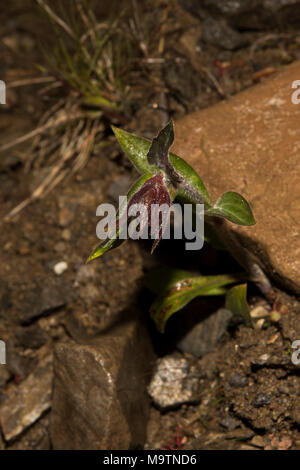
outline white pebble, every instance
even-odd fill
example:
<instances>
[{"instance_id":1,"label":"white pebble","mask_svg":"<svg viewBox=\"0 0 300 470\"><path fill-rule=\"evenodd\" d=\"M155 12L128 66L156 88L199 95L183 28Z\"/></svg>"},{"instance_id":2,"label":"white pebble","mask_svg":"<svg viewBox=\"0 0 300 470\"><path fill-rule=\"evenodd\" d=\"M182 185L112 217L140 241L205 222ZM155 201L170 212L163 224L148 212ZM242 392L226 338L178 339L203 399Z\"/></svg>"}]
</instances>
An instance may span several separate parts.
<instances>
[{"instance_id":1,"label":"white pebble","mask_svg":"<svg viewBox=\"0 0 300 470\"><path fill-rule=\"evenodd\" d=\"M62 261L54 265L53 269L55 273L55 274L60 275L65 271L67 270L68 266L68 264L66 262Z\"/></svg>"}]
</instances>

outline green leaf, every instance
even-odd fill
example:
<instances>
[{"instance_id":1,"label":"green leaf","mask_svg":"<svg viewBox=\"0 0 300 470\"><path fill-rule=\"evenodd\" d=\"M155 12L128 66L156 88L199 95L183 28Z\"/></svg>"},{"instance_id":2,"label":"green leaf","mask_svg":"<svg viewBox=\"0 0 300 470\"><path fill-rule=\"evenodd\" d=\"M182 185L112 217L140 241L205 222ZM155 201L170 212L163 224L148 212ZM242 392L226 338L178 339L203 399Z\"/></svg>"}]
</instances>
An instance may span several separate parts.
<instances>
[{"instance_id":1,"label":"green leaf","mask_svg":"<svg viewBox=\"0 0 300 470\"><path fill-rule=\"evenodd\" d=\"M111 239L107 238L107 239L98 244L92 252L88 259L87 258L87 263L95 259L100 257L105 253L121 245L125 240L121 240L117 238Z\"/></svg>"},{"instance_id":2,"label":"green leaf","mask_svg":"<svg viewBox=\"0 0 300 470\"><path fill-rule=\"evenodd\" d=\"M185 184L181 186L179 185L177 193L178 198L185 202L195 203L196 202L204 202L207 206L211 207L211 199L200 177L197 173L186 161L172 153L169 153L170 162L178 173L184 180ZM151 145L150 141L134 135L116 127L112 126L112 129L120 145L127 156L140 173L152 172L155 170L155 166L150 165L147 159L147 155Z\"/></svg>"},{"instance_id":3,"label":"green leaf","mask_svg":"<svg viewBox=\"0 0 300 470\"><path fill-rule=\"evenodd\" d=\"M88 96L83 99L82 103L87 106L91 106L103 108L107 108L115 110L119 110L121 109L119 105L115 103L110 101L104 97L100 95L96 96Z\"/></svg>"},{"instance_id":4,"label":"green leaf","mask_svg":"<svg viewBox=\"0 0 300 470\"><path fill-rule=\"evenodd\" d=\"M144 276L143 280L143 284L150 290L157 295L161 294L173 286L180 281L184 280L188 278L197 277L190 272L182 270L163 267L152 270Z\"/></svg>"},{"instance_id":5,"label":"green leaf","mask_svg":"<svg viewBox=\"0 0 300 470\"><path fill-rule=\"evenodd\" d=\"M233 314L241 317L245 320L246 324L251 325L252 323L250 314L250 310L247 301L247 284L242 284L233 287L227 292L226 297L226 309L230 310Z\"/></svg>"},{"instance_id":6,"label":"green leaf","mask_svg":"<svg viewBox=\"0 0 300 470\"><path fill-rule=\"evenodd\" d=\"M173 273L169 273L166 282L162 284L163 290L157 299L155 300L150 309L150 314L155 323L158 330L163 334L166 323L170 316L185 306L195 298L201 296L223 295L227 292L224 286L238 282L240 276L230 275L204 276L194 276L189 273L175 270ZM154 282L154 288L157 289L158 285Z\"/></svg>"},{"instance_id":7,"label":"green leaf","mask_svg":"<svg viewBox=\"0 0 300 470\"><path fill-rule=\"evenodd\" d=\"M248 226L256 223L251 209L247 201L239 194L235 192L226 192L221 196L213 207L207 210L207 215L214 215L221 216L236 224Z\"/></svg>"},{"instance_id":8,"label":"green leaf","mask_svg":"<svg viewBox=\"0 0 300 470\"><path fill-rule=\"evenodd\" d=\"M133 164L141 174L149 172L153 172L154 169L153 166L148 163L147 156L151 143L151 142L145 139L136 136L112 125L112 129L122 149L127 156Z\"/></svg>"}]
</instances>

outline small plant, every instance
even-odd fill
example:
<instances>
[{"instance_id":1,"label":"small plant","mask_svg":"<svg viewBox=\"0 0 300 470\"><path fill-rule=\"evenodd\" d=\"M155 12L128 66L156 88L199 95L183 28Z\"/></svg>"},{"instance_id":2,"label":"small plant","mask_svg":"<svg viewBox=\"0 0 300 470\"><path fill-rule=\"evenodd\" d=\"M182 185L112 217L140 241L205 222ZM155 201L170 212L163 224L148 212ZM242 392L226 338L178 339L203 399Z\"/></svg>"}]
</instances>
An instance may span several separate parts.
<instances>
[{"instance_id":1,"label":"small plant","mask_svg":"<svg viewBox=\"0 0 300 470\"><path fill-rule=\"evenodd\" d=\"M43 114L37 128L16 139L0 146L0 153L20 143L33 139L26 161L26 172L46 166L47 170L43 179L30 195L8 213L5 220L10 220L32 202L42 198L55 188L61 181L84 168L92 154L107 144L106 139L107 129L111 122L121 122L128 111L130 101L128 95L131 72L133 68L128 65L132 56L132 39L127 29L124 4L120 1L117 18L100 21L96 16L91 0L73 0L69 2L58 1L53 3L46 0L35 0L53 27L54 47L50 49L48 44L42 47L46 65L36 65L41 73L41 82L45 79L46 86L38 92L49 100L55 102Z\"/></svg>"},{"instance_id":2,"label":"small plant","mask_svg":"<svg viewBox=\"0 0 300 470\"><path fill-rule=\"evenodd\" d=\"M171 120L151 142L120 129L113 127L114 133L122 148L133 164L142 175L129 191L126 202L119 210L117 222L117 229L114 236L109 236L96 247L91 254L88 261L95 259L124 242L120 235L123 224L128 223L126 215L133 204L144 204L148 209L141 224L150 224L150 211L153 204L166 205L170 207L175 198L182 203L199 204L204 204L205 220L209 227L213 229L214 234L233 254L247 271L247 277L258 283L263 290L267 291L270 285L264 274L252 258L250 254L241 248L234 236L222 221L226 219L232 223L247 226L255 224L255 220L251 209L248 203L240 194L231 191L224 194L214 203L200 177L190 165L183 159L168 152L174 140L174 128ZM223 295L227 292L226 286L240 282L246 276L236 275L205 276L195 276L188 272L175 270L162 271L146 278L146 284L159 295L152 306L150 312L159 330L163 332L167 319L193 299L200 295ZM246 285L232 287L227 296L227 307L236 313L241 313L249 322L249 312L246 300ZM153 230L156 235L152 250L153 251L161 239L165 227L161 224Z\"/></svg>"}]
</instances>

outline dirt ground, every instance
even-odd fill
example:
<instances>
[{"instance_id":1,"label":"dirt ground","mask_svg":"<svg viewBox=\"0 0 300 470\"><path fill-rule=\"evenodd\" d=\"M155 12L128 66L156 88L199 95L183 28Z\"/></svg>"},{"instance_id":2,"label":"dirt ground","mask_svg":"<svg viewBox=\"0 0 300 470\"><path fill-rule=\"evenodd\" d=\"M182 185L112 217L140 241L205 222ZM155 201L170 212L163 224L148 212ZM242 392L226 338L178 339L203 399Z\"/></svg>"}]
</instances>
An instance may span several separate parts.
<instances>
[{"instance_id":1,"label":"dirt ground","mask_svg":"<svg viewBox=\"0 0 300 470\"><path fill-rule=\"evenodd\" d=\"M159 355L175 352L172 330L164 337L158 336L148 318L148 308L151 297L141 286L142 275L154 266L168 264L173 252L164 243L151 258L147 244L128 242L121 251L110 252L100 261L86 266L85 261L96 242L96 207L102 202L115 202L120 191L125 191L136 176L108 130L105 134L106 145L93 153L84 169L65 180L43 199L30 205L9 222L3 221L9 211L27 197L37 185L47 169L41 168L26 172L25 167L30 141L0 154L0 336L8 345L8 363L0 372L0 404L33 371L41 356L51 352L56 341L72 338L78 341L94 337L127 312L137 308L147 320ZM153 406L145 449L159 448L206 449L300 449L300 409L299 405L300 373L291 363L291 342L299 330L300 303L292 296L279 291L279 320L252 329L240 324L233 326L214 350L196 361L201 372L201 399L199 403L186 404L163 413ZM251 45L228 52L219 47L204 44L201 40L201 22L184 11L177 5L170 9L165 2L156 2L157 8L145 7L143 19L148 29L156 25L153 41L149 46L152 56L159 60L146 62L144 68L139 68L131 92L132 107L120 125L138 134L150 137L157 132L166 116L176 119L194 110L206 107L262 80L277 69L300 57L300 40L296 33L278 34L267 40L268 31L246 33ZM1 55L0 78L7 82L39 76L35 64L44 60L38 45L49 33L46 19L38 14L32 1L12 1L7 8L1 6L0 49ZM60 94L39 94L43 84L8 88L7 105L0 107L1 143L8 142L35 128L40 117ZM40 420L15 440L0 445L6 448L32 449L49 448L48 410ZM223 257L207 247L196 262L181 254L178 263L186 268L201 264L201 272L223 272ZM67 269L58 276L54 268L60 262L66 262ZM254 290L250 303L254 305L262 300ZM269 302L268 309L275 307Z\"/></svg>"}]
</instances>

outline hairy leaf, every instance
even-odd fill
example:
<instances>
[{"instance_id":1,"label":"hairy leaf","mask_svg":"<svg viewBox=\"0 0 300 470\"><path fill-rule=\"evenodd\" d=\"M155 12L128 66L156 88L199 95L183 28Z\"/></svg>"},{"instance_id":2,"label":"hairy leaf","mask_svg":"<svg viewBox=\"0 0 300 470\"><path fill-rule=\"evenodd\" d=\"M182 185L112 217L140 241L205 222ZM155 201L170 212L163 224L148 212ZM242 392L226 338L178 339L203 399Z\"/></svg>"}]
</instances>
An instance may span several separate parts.
<instances>
[{"instance_id":1,"label":"hairy leaf","mask_svg":"<svg viewBox=\"0 0 300 470\"><path fill-rule=\"evenodd\" d=\"M163 170L168 177L171 183L177 188L178 183L183 180L172 164L169 157L169 150L174 140L174 132L173 123L171 120L159 133L152 141L152 142L147 155L147 159L150 165L152 165L159 169Z\"/></svg>"},{"instance_id":2,"label":"hairy leaf","mask_svg":"<svg viewBox=\"0 0 300 470\"><path fill-rule=\"evenodd\" d=\"M186 161L172 153L169 153L170 162L184 183L179 183L177 189L177 197L185 203L203 203L208 207L210 207L212 203L208 193L200 177L197 173ZM127 156L140 173L153 172L155 168L149 164L147 157L151 144L151 142L143 138L134 135L125 131L112 126L113 131L120 145Z\"/></svg>"},{"instance_id":3,"label":"hairy leaf","mask_svg":"<svg viewBox=\"0 0 300 470\"><path fill-rule=\"evenodd\" d=\"M186 277L182 277L182 271L177 274L173 273L173 280L178 275L180 279L172 283L169 278L167 285L159 297L155 300L150 309L150 314L156 325L158 330L163 334L165 327L165 325L170 316L185 306L195 298L199 296L224 295L226 292L225 286L235 283L239 280L239 276L229 275L205 276L191 276L190 274Z\"/></svg>"},{"instance_id":4,"label":"hairy leaf","mask_svg":"<svg viewBox=\"0 0 300 470\"><path fill-rule=\"evenodd\" d=\"M147 154L147 158L150 165L153 165L159 168L163 168L169 160L169 149L173 143L174 139L174 130L172 121L170 121L158 134L152 141L149 150Z\"/></svg>"},{"instance_id":5,"label":"hairy leaf","mask_svg":"<svg viewBox=\"0 0 300 470\"><path fill-rule=\"evenodd\" d=\"M208 209L207 214L221 216L236 224L248 226L256 223L251 209L247 201L239 194L235 192L226 192L220 197L216 203L212 208Z\"/></svg>"}]
</instances>

